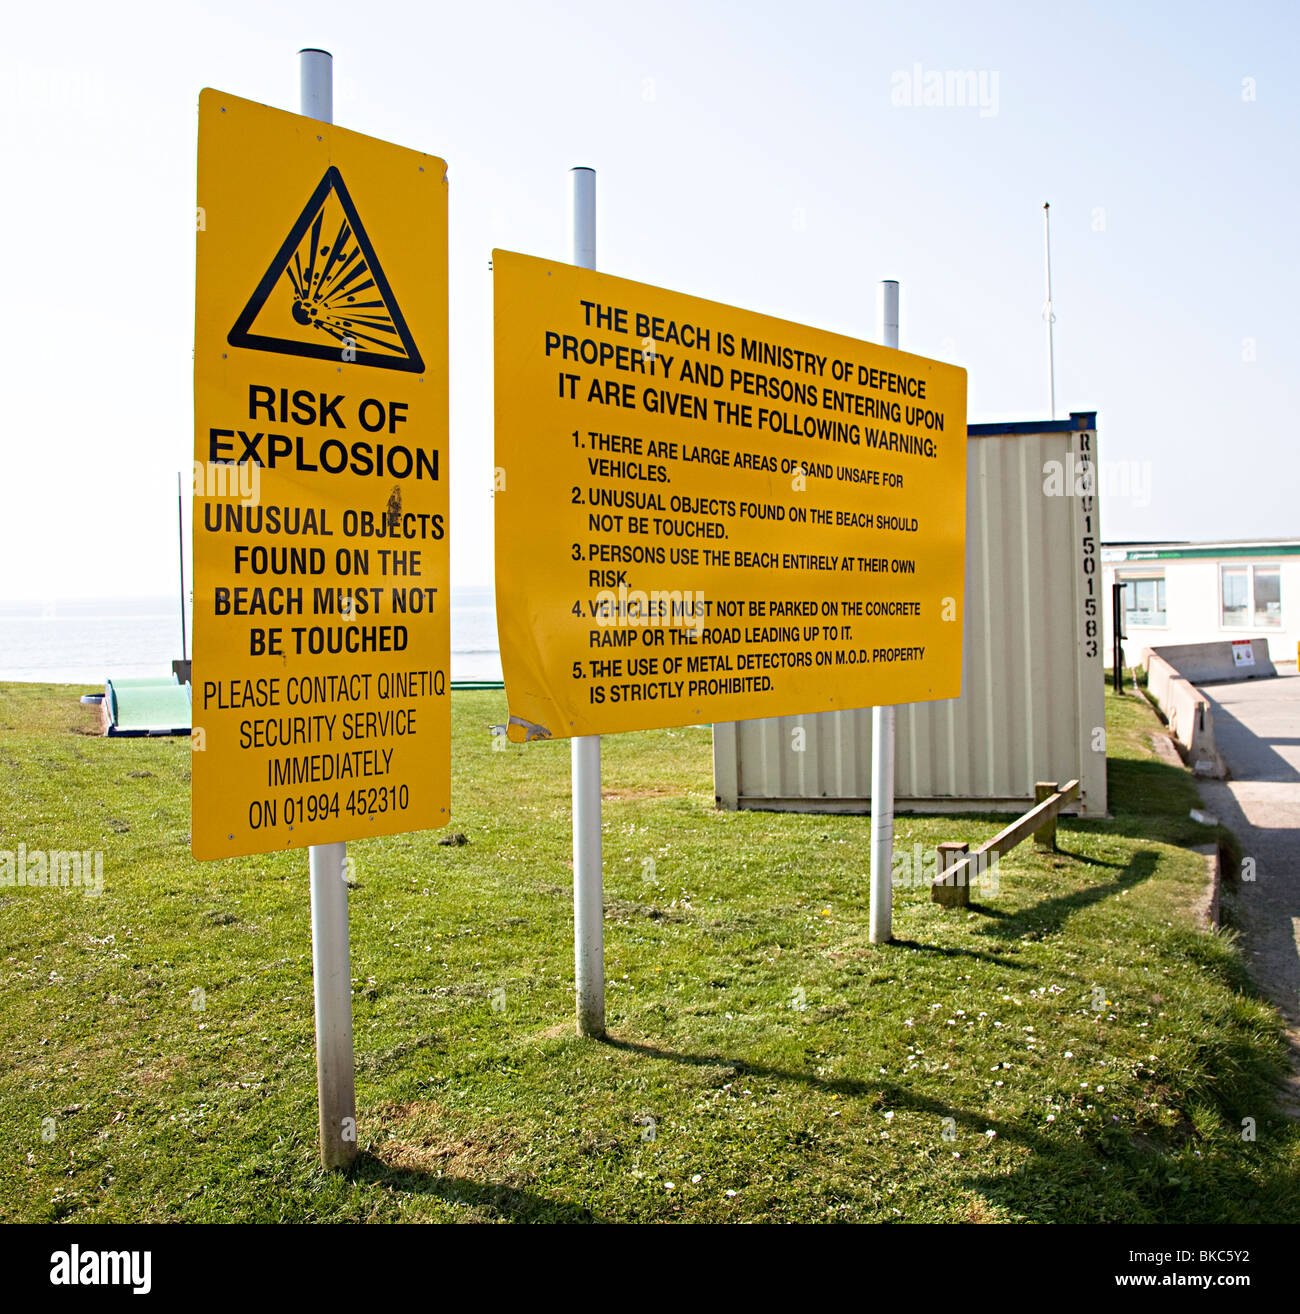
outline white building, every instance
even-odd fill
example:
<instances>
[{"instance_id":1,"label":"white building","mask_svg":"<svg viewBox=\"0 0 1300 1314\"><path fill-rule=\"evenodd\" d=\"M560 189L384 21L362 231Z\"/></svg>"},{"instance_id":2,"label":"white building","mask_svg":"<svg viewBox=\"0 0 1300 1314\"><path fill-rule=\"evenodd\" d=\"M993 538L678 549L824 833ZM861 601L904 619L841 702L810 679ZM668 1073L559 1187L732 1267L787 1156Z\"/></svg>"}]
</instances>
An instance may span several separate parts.
<instances>
[{"instance_id":1,"label":"white building","mask_svg":"<svg viewBox=\"0 0 1300 1314\"><path fill-rule=\"evenodd\" d=\"M1145 647L1265 637L1273 664L1295 662L1300 638L1300 539L1192 543L1188 542L1102 543L1105 614L1105 662L1110 667L1112 647L1112 584L1125 584L1124 663L1130 667L1138 662Z\"/></svg>"}]
</instances>

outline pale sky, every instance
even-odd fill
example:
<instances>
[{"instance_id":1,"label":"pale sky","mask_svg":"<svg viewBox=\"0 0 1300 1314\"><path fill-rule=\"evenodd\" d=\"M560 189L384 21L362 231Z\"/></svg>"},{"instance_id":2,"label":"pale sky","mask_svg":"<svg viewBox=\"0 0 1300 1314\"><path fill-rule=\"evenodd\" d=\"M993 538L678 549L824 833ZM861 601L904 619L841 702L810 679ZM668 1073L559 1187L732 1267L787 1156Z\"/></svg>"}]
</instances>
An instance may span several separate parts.
<instances>
[{"instance_id":1,"label":"pale sky","mask_svg":"<svg viewBox=\"0 0 1300 1314\"><path fill-rule=\"evenodd\" d=\"M175 592L175 478L191 461L196 105L204 85L297 111L299 47L333 51L337 124L444 157L450 173L452 583L490 584L492 436L491 248L570 259L569 168L588 164L598 171L598 264L603 271L863 338L874 338L878 279L901 280L901 347L966 367L971 422L1047 417L1042 204L1051 201L1058 411L1097 410L1104 493L1107 463L1130 463L1131 480L1101 502L1103 539L1300 537L1293 373L1300 350L1296 234L1300 92L1291 67L1300 34L1296 3L1184 4L718 3L273 4L74 4L10 8L0 60L4 173L4 510L0 518L0 599ZM976 72L984 105L896 105L919 72Z\"/></svg>"}]
</instances>

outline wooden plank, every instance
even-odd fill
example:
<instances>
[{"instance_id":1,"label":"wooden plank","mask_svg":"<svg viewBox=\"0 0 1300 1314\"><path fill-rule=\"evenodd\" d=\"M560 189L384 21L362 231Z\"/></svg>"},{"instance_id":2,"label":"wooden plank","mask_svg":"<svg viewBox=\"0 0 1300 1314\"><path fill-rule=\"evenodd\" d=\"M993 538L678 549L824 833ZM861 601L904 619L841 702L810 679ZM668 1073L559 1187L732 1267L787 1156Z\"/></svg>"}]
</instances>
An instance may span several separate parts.
<instances>
[{"instance_id":1,"label":"wooden plank","mask_svg":"<svg viewBox=\"0 0 1300 1314\"><path fill-rule=\"evenodd\" d=\"M954 883L958 881L968 884L977 859L985 859L985 866L975 870L986 870L988 861L1003 856L1012 850L1028 836L1040 828L1048 818L1055 818L1061 807L1077 797L1080 783L1079 779L1074 779L1053 795L1036 806L989 840L951 870L951 877Z\"/></svg>"},{"instance_id":2,"label":"wooden plank","mask_svg":"<svg viewBox=\"0 0 1300 1314\"><path fill-rule=\"evenodd\" d=\"M1056 813L1053 813L1034 833L1035 848L1040 851L1056 851ZM1036 782L1035 787L1035 795L1036 803L1042 803L1052 797L1058 790L1058 782Z\"/></svg>"},{"instance_id":3,"label":"wooden plank","mask_svg":"<svg viewBox=\"0 0 1300 1314\"><path fill-rule=\"evenodd\" d=\"M969 848L968 844L961 842L944 842L937 845L938 865L938 874L931 886L931 900L945 907L969 906L969 889L964 879L960 885L954 884L949 875L964 863Z\"/></svg>"}]
</instances>

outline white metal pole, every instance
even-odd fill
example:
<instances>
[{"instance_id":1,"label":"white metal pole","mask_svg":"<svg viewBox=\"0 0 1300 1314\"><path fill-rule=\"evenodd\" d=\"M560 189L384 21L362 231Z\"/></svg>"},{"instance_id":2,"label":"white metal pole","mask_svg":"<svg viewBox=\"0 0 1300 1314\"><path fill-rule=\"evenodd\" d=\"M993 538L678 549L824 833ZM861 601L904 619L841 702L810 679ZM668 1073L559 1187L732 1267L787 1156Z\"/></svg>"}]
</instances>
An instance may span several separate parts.
<instances>
[{"instance_id":1,"label":"white metal pole","mask_svg":"<svg viewBox=\"0 0 1300 1314\"><path fill-rule=\"evenodd\" d=\"M309 851L311 919L321 1161L327 1169L348 1167L356 1155L357 1143L355 1104L348 907L345 842L312 846Z\"/></svg>"},{"instance_id":2,"label":"white metal pole","mask_svg":"<svg viewBox=\"0 0 1300 1314\"><path fill-rule=\"evenodd\" d=\"M872 777L871 792L869 941L873 943L887 943L892 937L892 863L894 823L895 709L892 705L872 708ZM899 283L893 280L884 280L879 284L878 309L880 341L887 347L897 348L899 344Z\"/></svg>"},{"instance_id":3,"label":"white metal pole","mask_svg":"<svg viewBox=\"0 0 1300 1314\"><path fill-rule=\"evenodd\" d=\"M311 846L309 853L311 920L321 1161L326 1169L348 1167L357 1151L351 993L346 842ZM332 123L332 55L319 49L303 49L300 53L300 109L303 115Z\"/></svg>"},{"instance_id":4,"label":"white metal pole","mask_svg":"<svg viewBox=\"0 0 1300 1314\"><path fill-rule=\"evenodd\" d=\"M601 742L599 736L578 736L571 739L571 778L573 846L576 1007L577 1031L582 1036L601 1038L605 1035L605 997L603 943L603 888L601 810ZM595 171L588 167L573 168L573 263L581 268L596 269L596 212Z\"/></svg>"},{"instance_id":5,"label":"white metal pole","mask_svg":"<svg viewBox=\"0 0 1300 1314\"><path fill-rule=\"evenodd\" d=\"M187 635L184 554L182 475L178 471L178 544L180 595L180 615L182 635L182 663L187 659Z\"/></svg>"},{"instance_id":6,"label":"white metal pole","mask_svg":"<svg viewBox=\"0 0 1300 1314\"><path fill-rule=\"evenodd\" d=\"M1043 314L1046 321L1049 370L1049 392L1050 418L1055 420L1054 353L1053 331L1054 315L1052 301L1050 259L1050 203L1044 203L1045 268L1046 272L1046 301Z\"/></svg>"}]
</instances>

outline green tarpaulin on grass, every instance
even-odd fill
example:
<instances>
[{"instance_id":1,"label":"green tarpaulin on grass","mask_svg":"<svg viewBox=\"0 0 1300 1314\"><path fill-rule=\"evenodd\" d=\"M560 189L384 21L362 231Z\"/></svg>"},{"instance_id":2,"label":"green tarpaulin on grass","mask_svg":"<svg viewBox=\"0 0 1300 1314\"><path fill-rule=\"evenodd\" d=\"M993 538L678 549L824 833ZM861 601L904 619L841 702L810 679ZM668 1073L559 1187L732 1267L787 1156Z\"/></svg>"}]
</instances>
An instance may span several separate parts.
<instances>
[{"instance_id":1,"label":"green tarpaulin on grass","mask_svg":"<svg viewBox=\"0 0 1300 1314\"><path fill-rule=\"evenodd\" d=\"M148 735L189 734L191 727L191 692L189 684L178 684L174 676L147 678L111 679L106 682L107 735Z\"/></svg>"}]
</instances>

